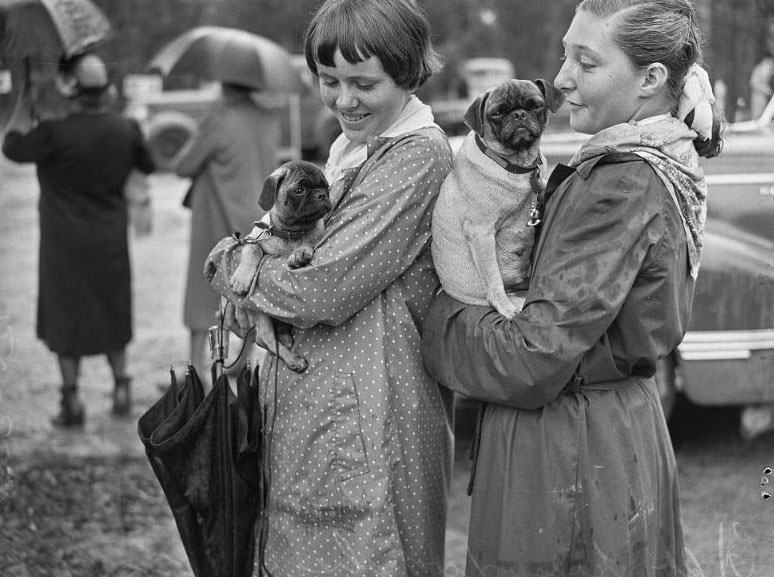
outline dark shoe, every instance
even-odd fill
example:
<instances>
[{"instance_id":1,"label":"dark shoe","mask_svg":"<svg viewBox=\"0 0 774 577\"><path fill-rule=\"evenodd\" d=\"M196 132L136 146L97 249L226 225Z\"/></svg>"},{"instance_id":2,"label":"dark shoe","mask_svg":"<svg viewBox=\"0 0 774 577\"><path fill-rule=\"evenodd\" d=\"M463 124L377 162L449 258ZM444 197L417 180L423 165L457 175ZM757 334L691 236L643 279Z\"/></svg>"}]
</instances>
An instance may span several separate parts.
<instances>
[{"instance_id":1,"label":"dark shoe","mask_svg":"<svg viewBox=\"0 0 774 577\"><path fill-rule=\"evenodd\" d=\"M62 397L60 403L61 406L60 413L51 419L52 425L59 427L71 428L82 427L85 421L85 408L78 399L77 388L75 385L64 385L61 389Z\"/></svg>"},{"instance_id":2,"label":"dark shoe","mask_svg":"<svg viewBox=\"0 0 774 577\"><path fill-rule=\"evenodd\" d=\"M129 415L131 412L131 393L130 389L131 377L122 377L116 379L113 394L113 402L112 415L118 417L123 417Z\"/></svg>"}]
</instances>

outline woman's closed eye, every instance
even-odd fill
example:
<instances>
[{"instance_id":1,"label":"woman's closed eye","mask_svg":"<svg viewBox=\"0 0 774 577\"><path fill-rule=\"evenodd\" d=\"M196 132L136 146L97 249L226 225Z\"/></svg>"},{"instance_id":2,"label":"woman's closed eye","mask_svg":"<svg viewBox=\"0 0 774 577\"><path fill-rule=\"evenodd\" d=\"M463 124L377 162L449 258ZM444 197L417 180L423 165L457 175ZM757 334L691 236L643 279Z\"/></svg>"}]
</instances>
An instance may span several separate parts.
<instances>
[{"instance_id":1,"label":"woman's closed eye","mask_svg":"<svg viewBox=\"0 0 774 577\"><path fill-rule=\"evenodd\" d=\"M355 82L354 81L353 86L359 90L364 91L369 91L373 90L376 86L377 84L373 82Z\"/></svg>"}]
</instances>

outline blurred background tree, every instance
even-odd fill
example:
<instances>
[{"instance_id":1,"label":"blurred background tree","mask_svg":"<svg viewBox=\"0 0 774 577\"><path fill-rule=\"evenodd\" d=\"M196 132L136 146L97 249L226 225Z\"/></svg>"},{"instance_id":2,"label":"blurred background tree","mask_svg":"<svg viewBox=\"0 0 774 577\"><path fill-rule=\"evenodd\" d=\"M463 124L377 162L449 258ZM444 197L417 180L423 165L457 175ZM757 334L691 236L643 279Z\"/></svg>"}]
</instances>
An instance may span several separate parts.
<instances>
[{"instance_id":1,"label":"blurred background tree","mask_svg":"<svg viewBox=\"0 0 774 577\"><path fill-rule=\"evenodd\" d=\"M446 61L445 70L431 81L421 93L428 100L455 97L458 66L464 59L483 56L507 58L511 61L517 77L553 79L560 65L561 37L571 19L578 0L418 0L427 11L433 26L435 45ZM196 25L219 25L239 28L265 36L281 44L293 53L301 52L303 31L311 16L323 0L93 0L101 7L112 23L115 34L99 51L110 61L118 86L126 73L144 73L146 64L163 45L178 34ZM726 112L730 119L740 119L747 111L750 99L750 73L774 43L774 0L695 0L701 25L706 37L705 60L713 81L722 80L726 87Z\"/></svg>"}]
</instances>

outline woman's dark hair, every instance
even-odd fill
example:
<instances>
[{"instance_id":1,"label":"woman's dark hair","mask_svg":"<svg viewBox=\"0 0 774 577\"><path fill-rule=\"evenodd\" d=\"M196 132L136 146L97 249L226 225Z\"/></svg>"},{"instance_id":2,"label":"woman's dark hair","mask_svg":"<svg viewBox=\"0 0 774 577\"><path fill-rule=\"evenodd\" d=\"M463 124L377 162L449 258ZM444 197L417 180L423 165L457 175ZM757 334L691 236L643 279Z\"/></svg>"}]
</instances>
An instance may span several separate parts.
<instances>
[{"instance_id":1,"label":"woman's dark hair","mask_svg":"<svg viewBox=\"0 0 774 577\"><path fill-rule=\"evenodd\" d=\"M429 21L423 11L414 0L327 0L314 16L307 29L305 36L305 55L308 66L312 73L317 76L317 62L326 66L334 66L334 54L338 48L346 61L355 64L373 56L378 58L387 74L402 88L413 90L422 85L430 76L441 68L440 60L432 45Z\"/></svg>"},{"instance_id":2,"label":"woman's dark hair","mask_svg":"<svg viewBox=\"0 0 774 577\"><path fill-rule=\"evenodd\" d=\"M689 0L582 0L576 9L587 11L602 19L616 15L616 29L613 34L613 38L618 47L638 66L644 67L657 62L663 64L669 72L667 83L668 94L673 114L677 111L686 75L693 64L702 64L702 40L693 6ZM703 157L712 157L720 153L723 141L721 136L725 123L725 118L717 105L712 104L713 124L711 139L698 138L693 142L697 151Z\"/></svg>"}]
</instances>

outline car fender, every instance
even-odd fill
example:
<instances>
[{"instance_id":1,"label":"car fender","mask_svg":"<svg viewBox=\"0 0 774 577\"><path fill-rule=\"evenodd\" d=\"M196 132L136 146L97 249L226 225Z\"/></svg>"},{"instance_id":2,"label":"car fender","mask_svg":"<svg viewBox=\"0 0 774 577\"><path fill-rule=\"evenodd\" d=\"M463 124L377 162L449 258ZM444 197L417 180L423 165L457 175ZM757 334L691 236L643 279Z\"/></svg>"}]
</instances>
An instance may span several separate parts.
<instances>
[{"instance_id":1,"label":"car fender","mask_svg":"<svg viewBox=\"0 0 774 577\"><path fill-rule=\"evenodd\" d=\"M714 223L705 231L702 261L696 287L690 330L706 331L712 330L774 329L774 243L756 235L748 234L724 223Z\"/></svg>"},{"instance_id":2,"label":"car fender","mask_svg":"<svg viewBox=\"0 0 774 577\"><path fill-rule=\"evenodd\" d=\"M718 223L704 234L704 253L695 293L690 328L678 349L678 355L684 393L694 403L706 405L746 404L774 401L774 264L774 243L766 239L746 233L724 223Z\"/></svg>"}]
</instances>

